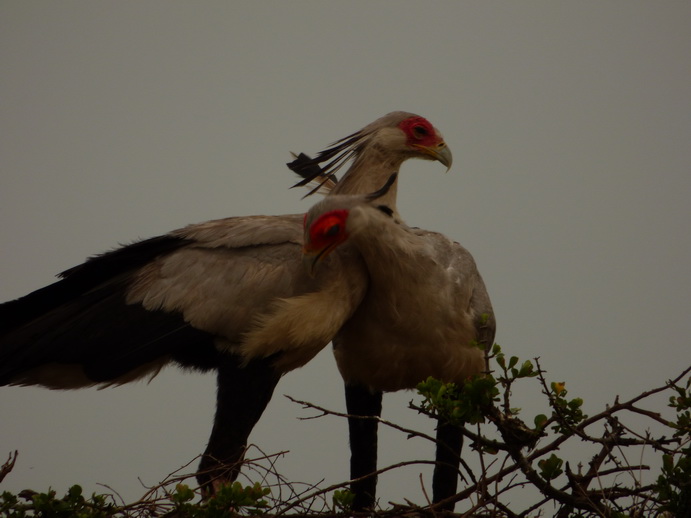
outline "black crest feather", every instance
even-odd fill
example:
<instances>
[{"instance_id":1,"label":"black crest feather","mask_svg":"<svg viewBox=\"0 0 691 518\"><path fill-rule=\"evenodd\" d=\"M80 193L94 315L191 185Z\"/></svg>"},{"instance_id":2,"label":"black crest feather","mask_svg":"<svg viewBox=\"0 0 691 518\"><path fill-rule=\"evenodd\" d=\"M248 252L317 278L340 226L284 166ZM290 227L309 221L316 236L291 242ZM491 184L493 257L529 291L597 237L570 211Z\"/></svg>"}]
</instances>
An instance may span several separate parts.
<instances>
[{"instance_id":1,"label":"black crest feather","mask_svg":"<svg viewBox=\"0 0 691 518\"><path fill-rule=\"evenodd\" d=\"M329 148L320 152L313 158L301 152L293 161L286 164L292 171L303 178L292 187L304 186L315 181L319 184L306 195L308 196L318 191L327 182L337 183L336 174L345 163L356 155L360 149L362 142L368 136L360 131L350 135L336 142Z\"/></svg>"}]
</instances>

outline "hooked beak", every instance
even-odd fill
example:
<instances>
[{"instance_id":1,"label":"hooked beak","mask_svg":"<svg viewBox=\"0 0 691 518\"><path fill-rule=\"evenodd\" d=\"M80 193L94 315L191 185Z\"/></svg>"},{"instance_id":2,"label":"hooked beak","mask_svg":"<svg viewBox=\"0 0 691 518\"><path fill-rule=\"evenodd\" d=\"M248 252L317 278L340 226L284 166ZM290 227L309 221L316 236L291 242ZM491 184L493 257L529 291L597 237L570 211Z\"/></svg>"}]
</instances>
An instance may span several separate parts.
<instances>
[{"instance_id":1,"label":"hooked beak","mask_svg":"<svg viewBox=\"0 0 691 518\"><path fill-rule=\"evenodd\" d=\"M302 251L303 255L302 260L303 266L311 277L315 277L317 269L322 260L332 251L336 248L336 245L328 246L321 249L311 247L309 244L305 244Z\"/></svg>"},{"instance_id":2,"label":"hooked beak","mask_svg":"<svg viewBox=\"0 0 691 518\"><path fill-rule=\"evenodd\" d=\"M452 154L450 149L442 139L439 143L433 146L425 146L417 145L415 147L425 154L431 157L431 159L438 161L447 167L447 171L450 169L453 161Z\"/></svg>"}]
</instances>

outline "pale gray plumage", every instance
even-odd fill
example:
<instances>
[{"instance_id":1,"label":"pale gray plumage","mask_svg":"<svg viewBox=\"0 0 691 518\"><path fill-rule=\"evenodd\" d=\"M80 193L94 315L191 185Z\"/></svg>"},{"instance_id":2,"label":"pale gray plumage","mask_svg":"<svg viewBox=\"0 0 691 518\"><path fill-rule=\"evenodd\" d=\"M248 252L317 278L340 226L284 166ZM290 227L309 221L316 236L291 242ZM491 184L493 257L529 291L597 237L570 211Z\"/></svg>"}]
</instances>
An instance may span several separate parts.
<instances>
[{"instance_id":1,"label":"pale gray plumage","mask_svg":"<svg viewBox=\"0 0 691 518\"><path fill-rule=\"evenodd\" d=\"M334 341L334 352L341 374L346 382L362 384L374 390L391 391L413 388L429 375L448 382L462 383L468 376L479 373L484 367L484 352L474 344L479 341L486 345L489 335L486 320L492 318L492 308L482 280L471 255L460 245L437 233L389 225L386 233L375 227L369 227L370 231L351 237L365 259L370 279L367 295L351 318L341 329ZM375 236L370 232L375 229L379 231Z\"/></svg>"},{"instance_id":2,"label":"pale gray plumage","mask_svg":"<svg viewBox=\"0 0 691 518\"><path fill-rule=\"evenodd\" d=\"M484 349L492 344L495 328L494 314L484 283L469 252L459 244L438 233L410 227L392 217L390 212L367 203L353 204L349 197L330 196L311 209L306 220L305 251L316 263L331 251L348 245L358 251L367 270L367 293L351 318L345 322L334 339L334 352L339 369L348 387L346 394L350 414L363 415L380 412L381 392L414 388L431 375L446 382L462 383L469 377L484 370ZM460 431L440 424L437 435L440 441L453 444L447 453L445 446L438 446L437 460L446 465L435 468L434 501L442 500L455 492L460 441ZM376 424L368 430L356 419L351 419L351 478L356 479L373 471L377 462L363 457L377 455L368 444L376 440ZM374 506L374 481L354 483L357 509ZM320 224L328 227L319 231Z\"/></svg>"},{"instance_id":3,"label":"pale gray plumage","mask_svg":"<svg viewBox=\"0 0 691 518\"><path fill-rule=\"evenodd\" d=\"M319 215L336 210L348 210L345 230L347 243L356 249L363 259L367 274L367 293L353 315L343 325L334 339L334 352L344 381L362 384L374 390L391 391L413 388L430 375L447 382L462 382L469 376L481 372L484 366L483 347L491 343L494 332L493 310L484 284L470 253L459 244L438 233L410 227L370 203L358 203L350 197L331 196L312 207L305 224L311 225Z\"/></svg>"},{"instance_id":4,"label":"pale gray plumage","mask_svg":"<svg viewBox=\"0 0 691 518\"><path fill-rule=\"evenodd\" d=\"M335 179L335 174L347 160L353 159L351 168L330 190L330 194L349 194L372 193L379 189L385 184L392 173L399 172L403 162L408 159L415 158L439 161L449 169L452 164L452 153L439 132L426 119L408 112L396 111L379 118L359 131L334 143L331 148L321 152L313 159L309 159L299 167L305 169L311 166L320 166L316 173L307 174L305 179L295 185L303 185L313 182L317 184L316 189ZM379 202L396 211L397 182L395 182ZM304 173L294 167L295 161L287 166L302 175ZM359 171L367 171L367 174L351 174L352 170Z\"/></svg>"},{"instance_id":5,"label":"pale gray plumage","mask_svg":"<svg viewBox=\"0 0 691 518\"><path fill-rule=\"evenodd\" d=\"M364 295L365 279L348 286L339 279L358 279L364 272L357 257L352 258L346 248L333 257L330 268L312 279L301 265L302 215L228 218L189 226L166 235L135 243L93 258L63 274L63 280L17 300L0 305L0 384L43 385L54 389L124 383L143 376L152 376L170 360L189 368L218 369L218 401L214 428L201 465L200 482L212 493L218 480L234 479L238 467L227 468L241 459L248 435L264 409L281 375L306 363L330 341ZM330 150L330 158L354 161L336 188L342 193L369 192L379 187L408 158L436 159L449 166L452 159L444 140L428 121L413 114L395 111L340 142ZM303 175L326 159L322 153L312 163L297 167ZM329 163L312 177L332 176L334 164ZM395 185L385 196L395 208Z\"/></svg>"}]
</instances>

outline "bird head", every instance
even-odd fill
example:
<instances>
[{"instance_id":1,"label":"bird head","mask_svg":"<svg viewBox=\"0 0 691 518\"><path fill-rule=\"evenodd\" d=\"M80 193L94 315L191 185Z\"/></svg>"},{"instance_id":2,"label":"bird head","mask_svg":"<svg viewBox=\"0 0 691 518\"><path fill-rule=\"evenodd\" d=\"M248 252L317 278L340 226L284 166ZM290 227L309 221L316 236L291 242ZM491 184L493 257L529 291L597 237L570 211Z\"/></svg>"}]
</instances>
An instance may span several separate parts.
<instances>
[{"instance_id":1,"label":"bird head","mask_svg":"<svg viewBox=\"0 0 691 518\"><path fill-rule=\"evenodd\" d=\"M319 263L349 238L352 230L349 226L349 217L354 210L365 208L373 208L391 216L393 212L389 207L376 205L374 201L386 194L397 178L397 173L393 173L382 188L372 193L365 195L333 195L326 198L312 207L305 215L304 222L303 262L309 273L313 276Z\"/></svg>"},{"instance_id":2,"label":"bird head","mask_svg":"<svg viewBox=\"0 0 691 518\"><path fill-rule=\"evenodd\" d=\"M302 153L286 165L303 178L294 187L306 185L314 181L318 184L308 195L318 191L323 187L329 188L337 182L336 174L345 163L352 159L354 168L356 163L368 155L375 155L384 162L393 170L397 170L402 162L411 158L439 161L449 169L452 164L452 154L440 132L425 118L411 113L398 111L388 114L374 121L357 132L337 141L330 147L312 158Z\"/></svg>"},{"instance_id":3,"label":"bird head","mask_svg":"<svg viewBox=\"0 0 691 518\"><path fill-rule=\"evenodd\" d=\"M405 139L402 153L406 153L412 158L417 158L438 161L447 167L447 171L450 169L453 161L451 152L444 139L437 129L426 119L419 116L412 115L405 118L398 123L397 128L403 135ZM395 148L394 144L390 147Z\"/></svg>"}]
</instances>

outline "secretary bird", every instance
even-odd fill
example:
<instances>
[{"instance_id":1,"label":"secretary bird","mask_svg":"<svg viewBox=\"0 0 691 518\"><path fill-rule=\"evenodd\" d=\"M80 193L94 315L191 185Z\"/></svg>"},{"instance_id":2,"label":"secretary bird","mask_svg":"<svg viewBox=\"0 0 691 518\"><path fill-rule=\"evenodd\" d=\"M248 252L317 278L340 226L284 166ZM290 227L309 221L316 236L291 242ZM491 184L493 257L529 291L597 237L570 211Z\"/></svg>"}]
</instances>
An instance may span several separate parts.
<instances>
[{"instance_id":1,"label":"secretary bird","mask_svg":"<svg viewBox=\"0 0 691 518\"><path fill-rule=\"evenodd\" d=\"M464 383L465 379L484 370L484 349L492 345L495 332L495 319L489 296L471 254L459 244L438 233L409 227L393 217L393 209L382 204L365 203L352 196L329 196L311 208L305 219L304 254L310 270L319 273L325 258L345 247L359 253L367 272L347 281L351 284L367 279L366 295L353 314L343 325L333 341L335 358L345 383L351 445L351 480L359 479L376 471L377 443L377 421L356 416L381 416L382 392L416 388L417 384L431 376L446 382ZM438 502L456 493L462 436L459 427L441 422L437 428L437 452L433 483L433 501ZM351 488L355 495L354 510L372 509L375 504L376 476L352 482ZM443 505L448 511L454 508L452 503Z\"/></svg>"},{"instance_id":2,"label":"secretary bird","mask_svg":"<svg viewBox=\"0 0 691 518\"><path fill-rule=\"evenodd\" d=\"M354 311L365 292L339 282L341 278L356 279L365 272L347 250L334 258L327 270L312 279L301 266L302 215L236 217L200 223L122 247L95 257L60 274L60 281L0 306L0 385L39 385L54 389L117 385L156 374L167 362L202 371L217 370L217 406L211 435L200 464L198 480L207 496L213 495L219 485L236 478L250 432L263 412L281 376L311 360L334 336L341 321ZM330 162L315 174L330 187L334 171L350 158L353 163L334 190L340 193L369 193L380 187L405 160L412 158L436 160L450 168L452 155L438 131L425 118L405 112L392 112L321 152L316 163ZM382 201L395 208L396 184L382 195Z\"/></svg>"}]
</instances>

